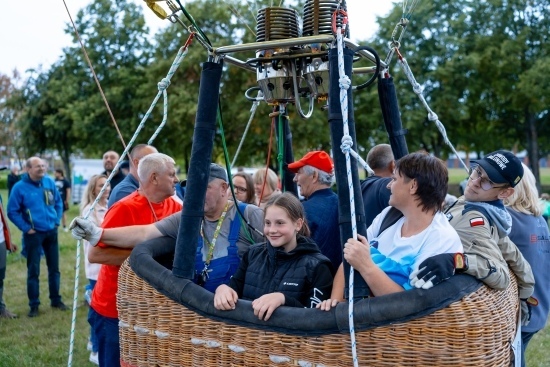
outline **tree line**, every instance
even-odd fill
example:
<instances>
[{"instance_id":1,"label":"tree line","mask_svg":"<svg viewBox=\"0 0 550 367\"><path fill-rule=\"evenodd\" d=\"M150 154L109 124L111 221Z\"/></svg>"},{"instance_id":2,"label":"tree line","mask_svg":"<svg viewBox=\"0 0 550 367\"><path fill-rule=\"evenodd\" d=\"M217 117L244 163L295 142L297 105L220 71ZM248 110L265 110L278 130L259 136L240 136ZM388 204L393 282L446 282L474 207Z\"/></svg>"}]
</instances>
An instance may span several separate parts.
<instances>
[{"instance_id":1,"label":"tree line","mask_svg":"<svg viewBox=\"0 0 550 367\"><path fill-rule=\"evenodd\" d=\"M453 0L421 1L409 19L399 51L407 60L430 106L444 124L449 138L460 151L482 153L502 148L528 151L529 162L538 162L539 157L549 154L550 68L549 38L550 20L550 0ZM72 44L64 49L61 57L47 69L30 70L24 75L0 75L0 117L2 132L0 142L11 153L26 157L52 150L59 152L68 173L70 158L74 153L95 158L108 149L123 150L123 145L96 85L72 26L67 24L65 32L73 36ZM95 0L77 13L75 23L123 140L128 142L158 91L158 84L166 75L178 50L190 35L181 25L169 23L150 40L142 8L127 1ZM168 122L153 144L160 150L173 156L187 168L190 156L202 61L207 61L207 52L195 41L167 88L169 103ZM205 0L186 2L186 9L215 46L255 42L256 10L271 5L271 1ZM451 152L420 102L394 57L389 70L396 85L403 126L408 130L407 141L410 151L424 149L444 159ZM220 102L223 114L225 138L230 155L236 151L250 114L251 102L244 97L245 90L257 85L255 74L227 64L223 75ZM353 93L359 154L364 156L370 147L388 140L381 115L376 87ZM331 149L327 111L320 108L327 101L318 101L313 116L307 120L301 119L293 106L288 106L296 156L314 149ZM258 108L236 165L266 164L271 133L273 107L263 103ZM388 44L395 26L403 17L403 5L397 2L388 16L377 19L379 29L373 39L359 42L375 48L383 59L389 51ZM163 119L162 98L136 141L146 142ZM214 159L223 157L221 134L216 134ZM254 52L235 55L242 60L255 57ZM353 84L358 85L365 76L353 76ZM538 164L531 164L535 177L539 178ZM275 165L276 154L271 154L271 161ZM296 8L301 14L301 1Z\"/></svg>"}]
</instances>

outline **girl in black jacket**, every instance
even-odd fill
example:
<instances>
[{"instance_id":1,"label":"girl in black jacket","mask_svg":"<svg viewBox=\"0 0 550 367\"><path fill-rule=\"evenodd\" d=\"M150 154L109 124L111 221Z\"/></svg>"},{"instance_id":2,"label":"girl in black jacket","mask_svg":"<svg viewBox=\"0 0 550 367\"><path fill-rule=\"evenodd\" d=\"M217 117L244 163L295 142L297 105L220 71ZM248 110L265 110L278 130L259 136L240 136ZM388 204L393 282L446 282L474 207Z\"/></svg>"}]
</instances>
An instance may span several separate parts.
<instances>
[{"instance_id":1,"label":"girl in black jacket","mask_svg":"<svg viewBox=\"0 0 550 367\"><path fill-rule=\"evenodd\" d=\"M259 319L267 321L278 306L313 307L330 296L333 278L331 261L321 253L317 246L309 237L309 230L302 205L296 197L288 192L269 200L265 208L264 221L264 233L269 241L253 245L244 255L238 269L231 279L229 285L221 285L215 290L214 305L219 310L234 310L238 298L251 300L254 313Z\"/></svg>"}]
</instances>

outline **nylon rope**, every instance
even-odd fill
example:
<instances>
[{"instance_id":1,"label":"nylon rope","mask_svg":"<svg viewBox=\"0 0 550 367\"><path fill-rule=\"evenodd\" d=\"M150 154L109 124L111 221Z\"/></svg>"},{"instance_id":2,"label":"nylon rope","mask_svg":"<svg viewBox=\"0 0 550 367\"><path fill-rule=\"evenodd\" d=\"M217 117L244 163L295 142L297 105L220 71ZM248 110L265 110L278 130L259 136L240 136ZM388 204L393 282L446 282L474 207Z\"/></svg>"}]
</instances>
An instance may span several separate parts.
<instances>
[{"instance_id":1,"label":"nylon rope","mask_svg":"<svg viewBox=\"0 0 550 367\"><path fill-rule=\"evenodd\" d=\"M210 41L206 35L202 30L196 23L193 17L187 11L181 3L180 0L176 0L176 1L180 7L180 9L186 17L190 22L193 28L198 32L199 36L199 37L202 41L201 44L203 44L207 49L211 50L211 45L212 45Z\"/></svg>"},{"instance_id":2,"label":"nylon rope","mask_svg":"<svg viewBox=\"0 0 550 367\"><path fill-rule=\"evenodd\" d=\"M258 199L258 207L261 203L261 199L263 198L263 195L266 184L268 173L269 168L269 164L271 157L271 153L273 141L273 137L275 128L275 117L281 112L275 110L276 107L274 107L274 111L269 116L273 118L272 119L270 127L270 135L268 147L268 152L266 162L265 171L266 169L263 179L262 189L261 189L259 198Z\"/></svg>"},{"instance_id":3,"label":"nylon rope","mask_svg":"<svg viewBox=\"0 0 550 367\"><path fill-rule=\"evenodd\" d=\"M341 108L343 120L343 134L341 146L341 150L345 154L346 168L350 201L352 235L353 239L357 239L357 226L356 222L354 190L351 169L351 163L350 154L353 141L349 134L348 117L348 100L347 91L351 85L351 80L345 73L343 51L342 26L337 28L337 48L338 64ZM356 346L356 341L354 323L354 268L350 265L349 282L349 291L348 312L349 326L351 342L353 365L358 367L358 360Z\"/></svg>"},{"instance_id":4,"label":"nylon rope","mask_svg":"<svg viewBox=\"0 0 550 367\"><path fill-rule=\"evenodd\" d=\"M68 367L72 366L74 352L75 330L76 326L77 306L78 298L79 276L81 259L80 252L81 241L77 241L77 247L75 257L75 271L74 290L71 323L68 359ZM74 22L65 0L62 1L64 5L86 60L102 98L120 139L124 147L126 147L124 140L115 119L106 97L103 91L92 64L83 42ZM99 195L93 205L98 201ZM88 215L92 211L88 210Z\"/></svg>"},{"instance_id":5,"label":"nylon rope","mask_svg":"<svg viewBox=\"0 0 550 367\"><path fill-rule=\"evenodd\" d=\"M234 187L232 181L231 167L228 166L228 162L230 161L225 137L223 121L223 117L221 111L221 106L219 101L218 103L218 112L217 117L222 143L224 158L229 181L229 187L231 191L231 194L236 204L237 200L235 194ZM263 232L261 232L256 228L249 223L244 216L244 213L240 211L239 204L235 206L237 214L240 217L241 223L243 222L247 225L243 227L247 230L245 230L245 235L250 242L251 243L255 243L249 230L251 229L263 236Z\"/></svg>"},{"instance_id":6,"label":"nylon rope","mask_svg":"<svg viewBox=\"0 0 550 367\"><path fill-rule=\"evenodd\" d=\"M153 142L167 122L168 116L168 95L166 90L170 84L170 80L180 65L183 60L186 56L188 52L188 47L192 40L195 34L191 33L186 43L179 50L168 72L166 77L161 80L158 84L158 92L150 108L147 112L149 114L155 106L162 93L163 97L163 118L161 123L153 134L149 140L147 144L151 146ZM143 118L147 119L148 115Z\"/></svg>"},{"instance_id":7,"label":"nylon rope","mask_svg":"<svg viewBox=\"0 0 550 367\"><path fill-rule=\"evenodd\" d=\"M368 164L358 153L351 149L350 148L350 153L360 164L368 173L368 176L371 176L375 174Z\"/></svg>"},{"instance_id":8,"label":"nylon rope","mask_svg":"<svg viewBox=\"0 0 550 367\"><path fill-rule=\"evenodd\" d=\"M263 98L263 93L259 90L257 96L253 103L250 111L251 113L250 117L243 133L242 137L231 164L231 168L234 167L245 139L246 137L252 121L253 121L256 111L260 103Z\"/></svg>"},{"instance_id":9,"label":"nylon rope","mask_svg":"<svg viewBox=\"0 0 550 367\"><path fill-rule=\"evenodd\" d=\"M401 41L406 31L406 28L410 21L413 12L417 5L420 0L412 0L410 6L408 6L408 0L404 0L402 6L402 17L399 21L395 26L391 36L390 47L390 51L389 51L385 61L386 65L388 66L396 50L399 49ZM396 40L397 33L400 28L402 30Z\"/></svg>"},{"instance_id":10,"label":"nylon rope","mask_svg":"<svg viewBox=\"0 0 550 367\"><path fill-rule=\"evenodd\" d=\"M423 94L423 88L416 80L405 58L400 54L398 49L395 50L398 56L398 59L402 66L404 72L412 86L414 91L418 96L421 102L425 108L428 112L428 120L435 123L435 124L443 138L445 143L449 146L467 172L468 168L464 161L461 159L457 151L449 139L447 135L446 130L443 124L439 119L436 113L432 111Z\"/></svg>"},{"instance_id":11,"label":"nylon rope","mask_svg":"<svg viewBox=\"0 0 550 367\"><path fill-rule=\"evenodd\" d=\"M188 51L188 47L193 39L193 34L191 34L184 46L180 48L176 57L166 77L161 80L158 84L159 91L155 97L150 107L141 121L128 144L125 148L113 170L108 177L106 183L102 188L91 206L83 218L87 219L105 190L106 185L111 182L112 177L116 174L120 165L130 150L161 95L165 94L165 117L149 141L152 142L164 126L167 113L167 105L166 88L170 85L170 80ZM78 301L80 264L81 263L80 252L81 241L77 240L77 245L75 271L75 277L73 295L73 304L69 348L68 367L71 367L74 353L74 344L76 323L77 305Z\"/></svg>"},{"instance_id":12,"label":"nylon rope","mask_svg":"<svg viewBox=\"0 0 550 367\"><path fill-rule=\"evenodd\" d=\"M63 0L64 5L80 45L85 57L86 61L103 100L106 106L108 112L114 125L118 135L121 141L123 146L126 147L126 145L123 138L115 118L110 107L94 69L90 59L83 42L77 29L70 12L65 1Z\"/></svg>"}]
</instances>

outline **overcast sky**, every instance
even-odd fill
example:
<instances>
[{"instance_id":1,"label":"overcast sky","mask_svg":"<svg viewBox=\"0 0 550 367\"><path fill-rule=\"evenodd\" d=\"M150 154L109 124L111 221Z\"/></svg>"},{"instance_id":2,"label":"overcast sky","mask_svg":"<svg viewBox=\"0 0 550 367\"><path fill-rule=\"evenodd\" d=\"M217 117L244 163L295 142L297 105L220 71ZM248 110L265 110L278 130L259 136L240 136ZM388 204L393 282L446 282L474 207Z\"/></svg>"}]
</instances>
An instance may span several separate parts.
<instances>
[{"instance_id":1,"label":"overcast sky","mask_svg":"<svg viewBox=\"0 0 550 367\"><path fill-rule=\"evenodd\" d=\"M0 73L10 75L15 68L22 72L30 68L35 68L42 64L46 69L61 56L63 47L71 46L71 38L64 33L65 24L71 22L62 0L35 0L30 2L2 0L0 7ZM347 0L351 35L353 40L365 40L372 36L376 30L375 16L386 16L392 7L392 0ZM162 20L156 17L146 6L142 0L131 0L143 7L143 11L152 33L168 24L168 20ZM64 0L74 20L78 10L90 3L90 0ZM199 18L195 14L195 19Z\"/></svg>"}]
</instances>

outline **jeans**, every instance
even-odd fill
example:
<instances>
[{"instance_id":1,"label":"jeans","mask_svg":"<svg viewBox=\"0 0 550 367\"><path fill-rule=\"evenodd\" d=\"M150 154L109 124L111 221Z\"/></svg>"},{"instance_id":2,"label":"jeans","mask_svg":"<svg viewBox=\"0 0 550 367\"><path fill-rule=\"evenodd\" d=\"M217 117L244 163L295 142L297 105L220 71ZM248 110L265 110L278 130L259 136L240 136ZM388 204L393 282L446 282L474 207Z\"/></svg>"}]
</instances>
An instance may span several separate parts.
<instances>
[{"instance_id":1,"label":"jeans","mask_svg":"<svg viewBox=\"0 0 550 367\"><path fill-rule=\"evenodd\" d=\"M51 305L58 305L61 301L61 297L59 293L60 283L59 258L59 250L57 228L46 232L37 232L33 234L25 233L23 237L27 253L27 290L30 307L36 307L40 305L39 294L39 282L41 251L43 250L46 258L46 262L48 269L48 279L50 302Z\"/></svg>"},{"instance_id":2,"label":"jeans","mask_svg":"<svg viewBox=\"0 0 550 367\"><path fill-rule=\"evenodd\" d=\"M114 318L104 317L91 308L90 311L89 317L92 321L91 323L93 326L98 343L98 355L100 367L120 367L120 349L119 340L118 319Z\"/></svg>"},{"instance_id":3,"label":"jeans","mask_svg":"<svg viewBox=\"0 0 550 367\"><path fill-rule=\"evenodd\" d=\"M525 354L528 344L533 336L539 331L534 331L536 332L521 332L522 344L521 364L521 367L525 367L526 365L525 358Z\"/></svg>"},{"instance_id":4,"label":"jeans","mask_svg":"<svg viewBox=\"0 0 550 367\"><path fill-rule=\"evenodd\" d=\"M97 354L98 350L98 342L96 334L94 330L94 326L93 321L94 323L93 313L92 315L93 310L90 305L88 315L88 322L90 325L90 341L92 344L92 352ZM91 290L92 292L97 281L92 279L89 279L89 289L88 286L86 288Z\"/></svg>"}]
</instances>

